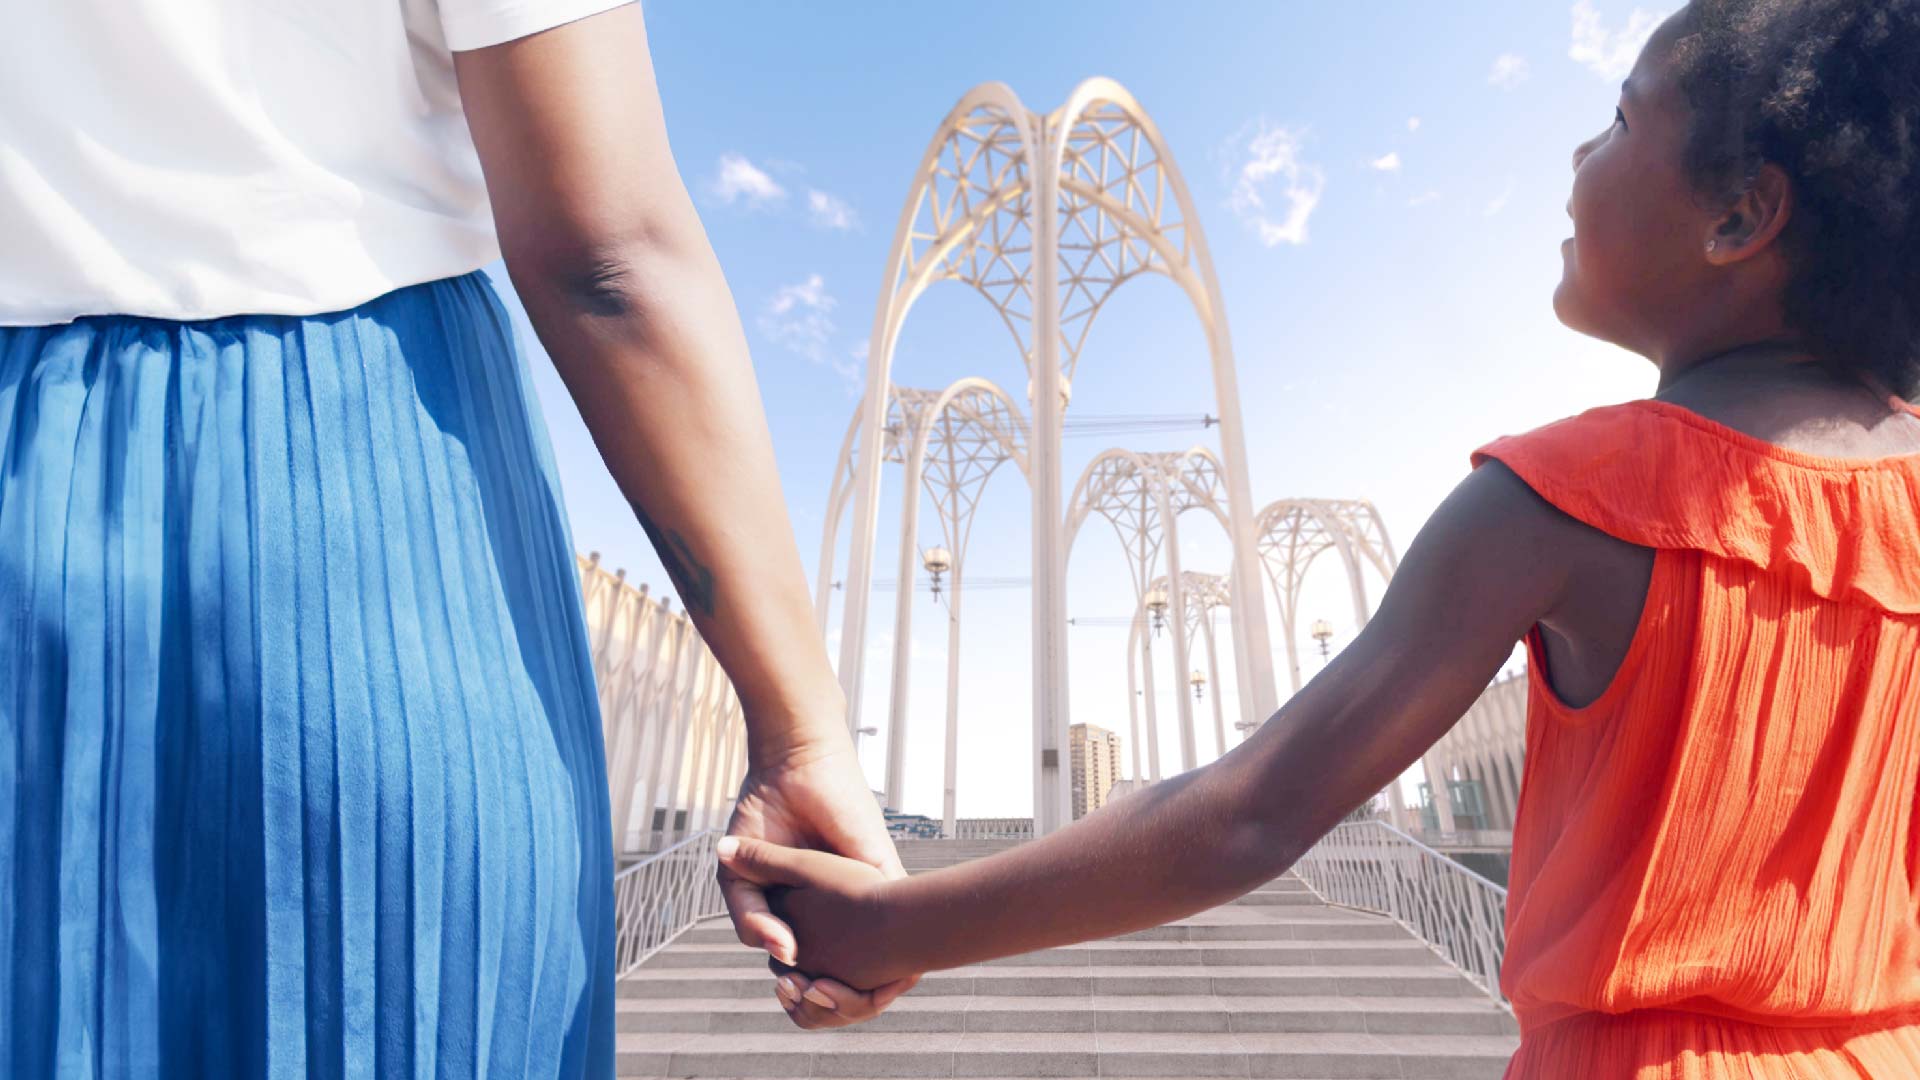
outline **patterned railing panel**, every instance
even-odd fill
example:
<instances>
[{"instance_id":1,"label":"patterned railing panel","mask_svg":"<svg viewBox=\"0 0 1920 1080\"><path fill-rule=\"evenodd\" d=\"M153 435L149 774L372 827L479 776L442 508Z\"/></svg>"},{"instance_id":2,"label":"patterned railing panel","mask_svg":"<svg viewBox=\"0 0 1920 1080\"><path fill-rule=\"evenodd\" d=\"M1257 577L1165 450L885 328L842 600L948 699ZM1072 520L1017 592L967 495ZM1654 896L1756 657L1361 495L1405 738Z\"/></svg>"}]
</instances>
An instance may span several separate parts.
<instances>
[{"instance_id":1,"label":"patterned railing panel","mask_svg":"<svg viewBox=\"0 0 1920 1080\"><path fill-rule=\"evenodd\" d=\"M1032 819L960 819L955 822L955 830L949 839L970 840L1031 840L1034 836Z\"/></svg>"},{"instance_id":2,"label":"patterned railing panel","mask_svg":"<svg viewBox=\"0 0 1920 1080\"><path fill-rule=\"evenodd\" d=\"M1294 864L1293 871L1325 902L1391 916L1426 943L1501 1006L1511 1009L1498 984L1506 946L1505 930L1507 890L1381 821L1338 824Z\"/></svg>"},{"instance_id":3,"label":"patterned railing panel","mask_svg":"<svg viewBox=\"0 0 1920 1080\"><path fill-rule=\"evenodd\" d=\"M691 834L725 825L746 767L745 729L736 693L691 622L643 587L627 583L624 571L607 571L596 552L577 561L603 722L615 852L622 857L647 853Z\"/></svg>"},{"instance_id":4,"label":"patterned railing panel","mask_svg":"<svg viewBox=\"0 0 1920 1080\"><path fill-rule=\"evenodd\" d=\"M616 942L616 976L625 976L700 920L726 912L716 877L717 859L715 846L722 833L717 830L706 830L695 834L620 871L614 878Z\"/></svg>"}]
</instances>

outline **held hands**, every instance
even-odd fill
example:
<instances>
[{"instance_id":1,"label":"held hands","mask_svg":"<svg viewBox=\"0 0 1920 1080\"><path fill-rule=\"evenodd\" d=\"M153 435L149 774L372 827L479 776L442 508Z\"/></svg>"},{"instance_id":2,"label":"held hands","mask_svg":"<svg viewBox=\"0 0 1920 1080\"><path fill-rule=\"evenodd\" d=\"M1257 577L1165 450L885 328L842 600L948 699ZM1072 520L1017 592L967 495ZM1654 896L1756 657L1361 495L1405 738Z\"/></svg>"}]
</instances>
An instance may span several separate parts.
<instances>
[{"instance_id":1,"label":"held hands","mask_svg":"<svg viewBox=\"0 0 1920 1080\"><path fill-rule=\"evenodd\" d=\"M873 866L824 852L789 848L756 840L729 838L720 843L721 867L739 879L753 882L766 890L774 912L786 922L798 945L791 965L774 960L775 970L788 972L781 980L797 987L804 976L788 969L799 966L820 975L831 974L839 986L882 988L909 981L898 949L890 947L885 934L884 899L888 878ZM814 1026L794 1017L803 1026Z\"/></svg>"},{"instance_id":2,"label":"held hands","mask_svg":"<svg viewBox=\"0 0 1920 1080\"><path fill-rule=\"evenodd\" d=\"M819 754L804 751L783 754L775 763L756 763L744 780L727 833L750 851L760 847L821 848L822 852L800 852L860 868L875 881L906 877L849 742ZM737 853L722 859L717 875L740 942L769 952L771 966L780 977L775 990L790 1018L802 1028L839 1027L873 1018L919 981L917 975L864 985L870 989L860 991L834 978L811 979L790 967L801 959L794 931L770 908L764 884L740 870L750 868ZM843 974L836 968L813 962L809 953L808 970ZM837 861L823 852L835 851L849 858Z\"/></svg>"}]
</instances>

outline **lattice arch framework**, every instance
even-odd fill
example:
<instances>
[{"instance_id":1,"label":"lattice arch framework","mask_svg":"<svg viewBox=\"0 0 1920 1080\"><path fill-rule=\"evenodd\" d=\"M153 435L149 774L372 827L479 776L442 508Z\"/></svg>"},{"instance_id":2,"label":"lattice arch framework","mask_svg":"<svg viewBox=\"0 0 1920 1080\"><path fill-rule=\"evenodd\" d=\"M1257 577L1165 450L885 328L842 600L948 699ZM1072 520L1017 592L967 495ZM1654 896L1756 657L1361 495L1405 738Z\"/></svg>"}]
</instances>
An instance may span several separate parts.
<instances>
[{"instance_id":1,"label":"lattice arch framework","mask_svg":"<svg viewBox=\"0 0 1920 1080\"><path fill-rule=\"evenodd\" d=\"M1183 290L1205 331L1220 425L1222 472L1235 581L1256 581L1258 556L1231 340L1219 289L1194 204L1157 128L1128 92L1112 80L1097 77L1079 85L1061 108L1043 116L1029 111L1004 83L987 83L967 93L947 115L922 158L894 234L871 332L865 403L853 443L881 446L895 347L911 305L935 281L956 280L972 286L990 302L1013 338L1030 375L1028 402L1045 402L1031 417L1030 469L1033 509L1034 780L1036 833L1051 832L1069 819L1065 768L1067 710L1064 522L1061 511L1060 426L1090 328L1120 285L1143 272L1163 273ZM859 727L868 603L876 536L882 455L863 454L852 467L854 522L842 631L840 673L849 703L849 725ZM1264 604L1233 607L1236 648L1245 653L1249 706L1263 715L1276 705Z\"/></svg>"}]
</instances>

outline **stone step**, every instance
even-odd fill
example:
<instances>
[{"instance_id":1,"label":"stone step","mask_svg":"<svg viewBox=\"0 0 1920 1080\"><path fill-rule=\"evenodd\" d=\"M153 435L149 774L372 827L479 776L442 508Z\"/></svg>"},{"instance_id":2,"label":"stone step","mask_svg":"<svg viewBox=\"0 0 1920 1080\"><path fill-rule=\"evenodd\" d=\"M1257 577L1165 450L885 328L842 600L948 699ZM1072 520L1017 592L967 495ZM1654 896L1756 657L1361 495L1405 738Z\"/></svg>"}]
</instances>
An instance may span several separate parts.
<instances>
[{"instance_id":1,"label":"stone step","mask_svg":"<svg viewBox=\"0 0 1920 1080\"><path fill-rule=\"evenodd\" d=\"M1253 889L1250 894L1266 895L1279 893L1311 896L1316 904L1321 902L1305 882L1290 876L1284 876L1261 884ZM946 869L955 864L948 864L921 866L909 863L904 868L911 874L919 874L934 870Z\"/></svg>"},{"instance_id":2,"label":"stone step","mask_svg":"<svg viewBox=\"0 0 1920 1080\"><path fill-rule=\"evenodd\" d=\"M1212 1077L1498 1078L1518 1043L1513 1036L1250 1032L1178 1033L1135 1032L1033 1033L967 1032L902 1034L853 1030L770 1034L625 1034L618 1039L618 1074L633 1080L673 1077L1059 1077L1063 1076Z\"/></svg>"},{"instance_id":3,"label":"stone step","mask_svg":"<svg viewBox=\"0 0 1920 1080\"><path fill-rule=\"evenodd\" d=\"M1274 909L1269 921L1247 922L1220 922L1182 921L1122 935L1113 941L1176 941L1199 942L1250 941L1410 940L1405 930L1391 920L1373 916L1341 917L1347 914L1334 909L1281 907ZM738 939L731 923L723 920L696 925L676 941L675 948L696 944L703 945L737 943Z\"/></svg>"},{"instance_id":4,"label":"stone step","mask_svg":"<svg viewBox=\"0 0 1920 1080\"><path fill-rule=\"evenodd\" d=\"M895 1033L948 1032L1367 1032L1377 1034L1518 1034L1513 1017L1485 998L1360 998L1332 996L1271 997L1163 996L1061 998L1008 996L924 997L910 993L857 1030ZM716 1033L778 1033L796 1030L770 991L756 998L623 999L619 1003L619 1030L629 1032Z\"/></svg>"},{"instance_id":5,"label":"stone step","mask_svg":"<svg viewBox=\"0 0 1920 1080\"><path fill-rule=\"evenodd\" d=\"M1410 965L1308 965L1224 967L1197 965L1074 967L987 965L926 973L912 994L924 997L973 995L1046 997L1215 995L1241 996L1472 997L1483 993L1456 971L1441 963ZM645 967L619 982L622 997L650 999L756 997L773 994L772 977L765 967L716 970Z\"/></svg>"},{"instance_id":6,"label":"stone step","mask_svg":"<svg viewBox=\"0 0 1920 1080\"><path fill-rule=\"evenodd\" d=\"M1220 967L1371 964L1412 965L1441 963L1441 959L1421 942L1402 936L1399 940L1353 941L1336 940L1222 941L1096 941L988 961L975 967L1007 966L1100 968L1181 965ZM682 944L652 957L641 970L685 969L765 971L765 953L733 943Z\"/></svg>"}]
</instances>

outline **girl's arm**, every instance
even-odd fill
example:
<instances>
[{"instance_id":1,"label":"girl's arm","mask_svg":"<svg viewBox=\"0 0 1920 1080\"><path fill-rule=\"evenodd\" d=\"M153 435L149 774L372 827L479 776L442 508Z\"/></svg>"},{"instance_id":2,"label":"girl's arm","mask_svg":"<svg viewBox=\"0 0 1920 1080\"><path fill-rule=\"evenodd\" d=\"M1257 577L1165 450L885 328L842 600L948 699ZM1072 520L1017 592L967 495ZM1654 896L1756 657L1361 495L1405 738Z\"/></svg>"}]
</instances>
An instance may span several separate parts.
<instances>
[{"instance_id":1,"label":"girl's arm","mask_svg":"<svg viewBox=\"0 0 1920 1080\"><path fill-rule=\"evenodd\" d=\"M1283 872L1345 815L1398 777L1462 716L1509 657L1517 641L1553 608L1569 580L1569 556L1599 534L1548 506L1505 467L1493 462L1468 477L1436 512L1410 549L1375 616L1358 638L1251 738L1215 762L1134 793L1043 839L989 858L902 880L879 882L857 868L833 867L827 857L747 843L727 861L738 872L774 883L809 884L775 900L798 935L798 968L859 986L1147 928L1224 903Z\"/></svg>"}]
</instances>

